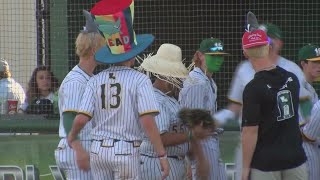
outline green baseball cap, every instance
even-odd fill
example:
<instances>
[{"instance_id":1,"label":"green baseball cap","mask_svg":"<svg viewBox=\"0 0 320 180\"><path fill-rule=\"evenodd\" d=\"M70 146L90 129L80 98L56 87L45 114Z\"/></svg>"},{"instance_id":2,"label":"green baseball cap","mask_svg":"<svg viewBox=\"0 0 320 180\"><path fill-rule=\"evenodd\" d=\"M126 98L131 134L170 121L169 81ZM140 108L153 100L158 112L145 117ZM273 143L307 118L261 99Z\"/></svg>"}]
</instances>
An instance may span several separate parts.
<instances>
[{"instance_id":1,"label":"green baseball cap","mask_svg":"<svg viewBox=\"0 0 320 180\"><path fill-rule=\"evenodd\" d=\"M299 59L300 61L304 60L313 61L320 61L320 47L316 45L310 44L303 46L299 51Z\"/></svg>"},{"instance_id":2,"label":"green baseball cap","mask_svg":"<svg viewBox=\"0 0 320 180\"><path fill-rule=\"evenodd\" d=\"M209 38L202 40L200 44L200 48L198 50L203 53L207 54L218 55L229 54L224 52L223 53L224 48L223 46L223 42L221 40L214 38Z\"/></svg>"},{"instance_id":3,"label":"green baseball cap","mask_svg":"<svg viewBox=\"0 0 320 180\"><path fill-rule=\"evenodd\" d=\"M267 23L265 24L261 24L259 27L259 29L264 30L270 38L281 39L281 32L279 27L271 23Z\"/></svg>"}]
</instances>

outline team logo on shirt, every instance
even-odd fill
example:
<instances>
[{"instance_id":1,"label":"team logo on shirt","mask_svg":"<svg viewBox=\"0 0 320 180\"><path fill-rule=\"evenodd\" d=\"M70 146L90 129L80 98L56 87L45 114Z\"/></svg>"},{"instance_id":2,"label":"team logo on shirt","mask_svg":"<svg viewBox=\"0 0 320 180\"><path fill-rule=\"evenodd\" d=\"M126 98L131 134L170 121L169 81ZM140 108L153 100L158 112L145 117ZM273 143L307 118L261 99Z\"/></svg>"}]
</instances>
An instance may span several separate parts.
<instances>
[{"instance_id":1,"label":"team logo on shirt","mask_svg":"<svg viewBox=\"0 0 320 180\"><path fill-rule=\"evenodd\" d=\"M282 87L281 89L280 87L280 90L284 89L288 87L287 83L288 85L288 83L293 81L292 77L289 77L285 83Z\"/></svg>"},{"instance_id":2,"label":"team logo on shirt","mask_svg":"<svg viewBox=\"0 0 320 180\"><path fill-rule=\"evenodd\" d=\"M281 121L286 120L294 116L294 111L291 92L290 90L282 90L277 93L277 104L279 112L279 114L277 118L277 121Z\"/></svg>"}]
</instances>

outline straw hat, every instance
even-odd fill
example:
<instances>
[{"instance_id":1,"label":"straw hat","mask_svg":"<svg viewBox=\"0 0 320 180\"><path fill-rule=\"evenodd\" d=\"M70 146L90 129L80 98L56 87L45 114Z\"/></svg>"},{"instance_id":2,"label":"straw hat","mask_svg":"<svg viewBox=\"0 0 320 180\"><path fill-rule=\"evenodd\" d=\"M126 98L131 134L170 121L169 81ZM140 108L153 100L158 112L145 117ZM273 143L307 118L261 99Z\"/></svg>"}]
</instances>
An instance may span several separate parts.
<instances>
[{"instance_id":1,"label":"straw hat","mask_svg":"<svg viewBox=\"0 0 320 180\"><path fill-rule=\"evenodd\" d=\"M144 62L140 65L140 69L151 73L157 77L158 78L166 81L178 87L180 87L181 81L177 82L179 78L185 78L187 77L189 72L183 63L182 57L182 53L181 48L173 44L171 44L165 43L167 44L162 44L155 55L146 57L143 61Z\"/></svg>"}]
</instances>

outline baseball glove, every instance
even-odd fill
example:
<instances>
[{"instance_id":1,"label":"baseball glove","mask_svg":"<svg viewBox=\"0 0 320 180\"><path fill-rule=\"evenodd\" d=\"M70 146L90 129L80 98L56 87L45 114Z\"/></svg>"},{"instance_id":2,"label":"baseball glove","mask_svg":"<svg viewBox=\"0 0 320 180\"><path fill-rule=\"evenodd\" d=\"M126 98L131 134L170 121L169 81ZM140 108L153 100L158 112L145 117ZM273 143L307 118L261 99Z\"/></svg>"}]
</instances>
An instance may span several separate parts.
<instances>
[{"instance_id":1,"label":"baseball glove","mask_svg":"<svg viewBox=\"0 0 320 180\"><path fill-rule=\"evenodd\" d=\"M192 128L202 123L204 128L208 128L215 129L215 124L213 119L209 112L203 109L192 109L184 108L179 111L178 116L184 124L190 128Z\"/></svg>"}]
</instances>

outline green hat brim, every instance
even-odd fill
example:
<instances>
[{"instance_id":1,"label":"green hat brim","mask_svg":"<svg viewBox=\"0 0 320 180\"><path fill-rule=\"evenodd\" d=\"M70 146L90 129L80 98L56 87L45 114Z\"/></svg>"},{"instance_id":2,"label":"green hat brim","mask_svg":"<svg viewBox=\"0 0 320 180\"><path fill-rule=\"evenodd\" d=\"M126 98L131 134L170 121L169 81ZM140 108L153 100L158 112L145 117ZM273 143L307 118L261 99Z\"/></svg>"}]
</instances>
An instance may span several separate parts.
<instances>
[{"instance_id":1,"label":"green hat brim","mask_svg":"<svg viewBox=\"0 0 320 180\"><path fill-rule=\"evenodd\" d=\"M203 54L214 55L227 55L230 53L220 52L207 52Z\"/></svg>"}]
</instances>

